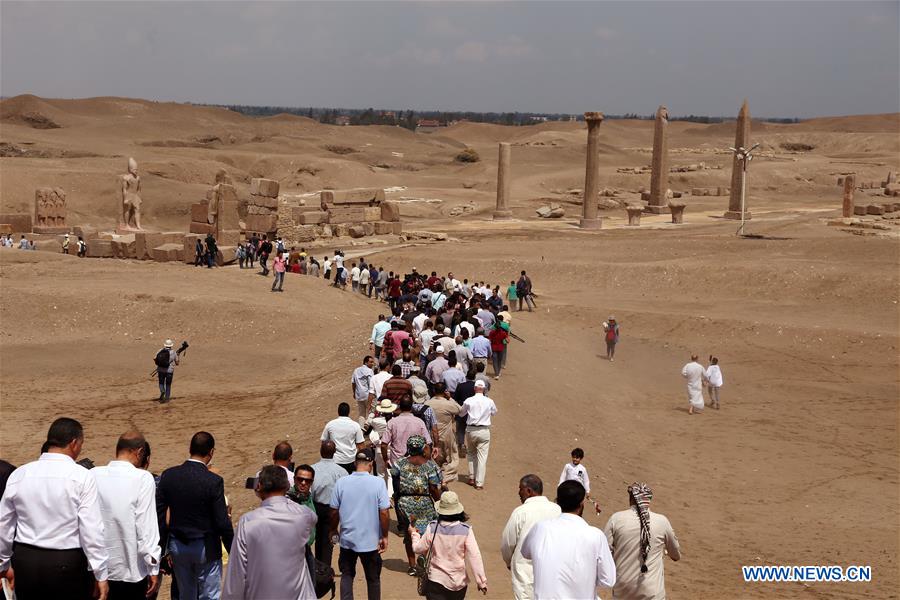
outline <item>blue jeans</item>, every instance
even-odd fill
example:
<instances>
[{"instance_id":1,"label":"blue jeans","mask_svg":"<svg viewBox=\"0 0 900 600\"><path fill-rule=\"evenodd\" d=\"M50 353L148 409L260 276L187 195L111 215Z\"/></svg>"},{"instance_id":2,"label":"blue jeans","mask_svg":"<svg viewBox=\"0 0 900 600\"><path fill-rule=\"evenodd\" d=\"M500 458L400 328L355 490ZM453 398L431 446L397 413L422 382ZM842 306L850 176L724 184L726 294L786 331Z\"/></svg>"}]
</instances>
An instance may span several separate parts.
<instances>
[{"instance_id":1,"label":"blue jeans","mask_svg":"<svg viewBox=\"0 0 900 600\"><path fill-rule=\"evenodd\" d=\"M274 278L272 286L272 291L276 291L276 286L280 292L283 286L284 277L285 273L276 271L274 274Z\"/></svg>"},{"instance_id":2,"label":"blue jeans","mask_svg":"<svg viewBox=\"0 0 900 600\"><path fill-rule=\"evenodd\" d=\"M221 592L222 560L206 561L205 545L203 540L194 540L188 543L184 543L172 538L169 543L169 548L173 561L174 578L177 580L178 598L204 600L219 600Z\"/></svg>"},{"instance_id":3,"label":"blue jeans","mask_svg":"<svg viewBox=\"0 0 900 600\"><path fill-rule=\"evenodd\" d=\"M158 378L159 382L160 396L169 399L171 395L171 389L174 373L168 373L164 371L158 371Z\"/></svg>"}]
</instances>

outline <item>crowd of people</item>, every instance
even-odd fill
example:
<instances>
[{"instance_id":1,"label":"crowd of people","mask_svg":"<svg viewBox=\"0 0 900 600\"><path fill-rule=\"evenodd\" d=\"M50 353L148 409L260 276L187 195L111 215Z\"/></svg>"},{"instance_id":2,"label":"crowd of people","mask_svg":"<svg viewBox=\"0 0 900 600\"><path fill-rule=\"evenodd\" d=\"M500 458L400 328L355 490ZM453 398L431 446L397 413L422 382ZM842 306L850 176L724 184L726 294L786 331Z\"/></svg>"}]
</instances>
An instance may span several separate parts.
<instances>
[{"instance_id":1,"label":"crowd of people","mask_svg":"<svg viewBox=\"0 0 900 600\"><path fill-rule=\"evenodd\" d=\"M409 576L416 578L418 592L431 600L465 598L470 585L487 594L488 580L475 530L479 516L467 513L453 485L467 484L480 494L486 487L492 423L500 411L491 393L508 361L513 307L534 310L532 284L525 271L501 293L500 286L412 271L402 276L364 261L346 261L341 251L319 263L303 250L288 252L264 238L241 251L243 268L258 260L266 276L271 253L276 291L283 287L284 272L321 276L332 285L383 301L387 305L372 326L368 352L350 375L351 391L321 433L318 461L296 465L290 443L278 442L271 461L247 481L262 503L233 525L223 479L210 465L216 450L214 435L201 430L191 438L186 462L150 475L150 443L136 430L119 437L114 460L101 468L77 461L85 439L81 425L72 419L58 418L50 427L40 458L13 471L8 464L0 492L0 574L23 600L49 597L154 598L165 574L170 575L172 599L269 598L314 599L334 590L334 566L338 568L341 600L351 600L358 563L362 568L369 600L381 598L382 555L388 547L392 520L403 541ZM536 474L524 474L519 483L519 505L510 516L500 539L500 554L509 569L515 598L595 598L597 586L612 589L613 598L665 598L663 558L680 559L679 543L666 517L648 510L653 491L639 482L627 487L629 507L612 515L602 531L582 519L586 504L600 514L599 500L592 497L584 450L576 447L562 470L553 500L544 495L544 484ZM161 402L168 401L178 353L169 339L157 357ZM604 327L615 332L616 342L619 328L612 317ZM714 373L704 370L703 381L715 381ZM399 594L414 595L413 585Z\"/></svg>"}]
</instances>

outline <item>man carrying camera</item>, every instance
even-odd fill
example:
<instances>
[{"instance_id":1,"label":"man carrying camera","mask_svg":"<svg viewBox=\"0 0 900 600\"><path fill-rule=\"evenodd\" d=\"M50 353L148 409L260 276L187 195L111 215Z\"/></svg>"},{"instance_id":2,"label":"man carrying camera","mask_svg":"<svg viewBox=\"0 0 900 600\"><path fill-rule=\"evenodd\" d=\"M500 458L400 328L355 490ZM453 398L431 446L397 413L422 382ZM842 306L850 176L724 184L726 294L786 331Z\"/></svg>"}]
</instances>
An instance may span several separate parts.
<instances>
[{"instance_id":1,"label":"man carrying camera","mask_svg":"<svg viewBox=\"0 0 900 600\"><path fill-rule=\"evenodd\" d=\"M155 360L160 390L159 403L168 403L170 400L172 384L175 366L179 364L178 352L174 348L174 342L170 339L166 339L164 346L157 354Z\"/></svg>"}]
</instances>

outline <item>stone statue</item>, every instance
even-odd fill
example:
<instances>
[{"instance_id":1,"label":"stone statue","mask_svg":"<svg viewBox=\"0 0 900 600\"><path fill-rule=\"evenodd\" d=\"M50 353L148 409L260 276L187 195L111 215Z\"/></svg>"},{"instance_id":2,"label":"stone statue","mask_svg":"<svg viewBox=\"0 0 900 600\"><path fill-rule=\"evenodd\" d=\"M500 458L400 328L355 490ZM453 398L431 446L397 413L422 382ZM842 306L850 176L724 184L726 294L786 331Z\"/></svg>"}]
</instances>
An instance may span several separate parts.
<instances>
[{"instance_id":1,"label":"stone statue","mask_svg":"<svg viewBox=\"0 0 900 600\"><path fill-rule=\"evenodd\" d=\"M140 195L140 178L137 173L137 163L133 158L129 158L128 163L128 173L121 176L122 210L122 217L121 228L130 229L141 230L140 215L142 201Z\"/></svg>"}]
</instances>

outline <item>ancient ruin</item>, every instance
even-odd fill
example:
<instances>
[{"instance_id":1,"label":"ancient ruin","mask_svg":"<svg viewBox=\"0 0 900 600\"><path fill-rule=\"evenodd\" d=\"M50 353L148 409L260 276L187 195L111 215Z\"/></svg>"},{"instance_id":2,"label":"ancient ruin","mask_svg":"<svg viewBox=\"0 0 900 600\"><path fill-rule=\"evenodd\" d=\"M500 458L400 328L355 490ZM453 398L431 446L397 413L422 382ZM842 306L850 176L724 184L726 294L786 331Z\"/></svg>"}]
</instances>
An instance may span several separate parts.
<instances>
[{"instance_id":1,"label":"ancient ruin","mask_svg":"<svg viewBox=\"0 0 900 600\"><path fill-rule=\"evenodd\" d=\"M733 158L729 205L728 211L724 214L725 218L738 220L751 218L751 212L747 210L749 195L749 184L746 180L746 172L739 158L736 153ZM740 110L737 120L734 149L749 148L751 120L747 100L745 100ZM743 194L743 207L744 212L742 216L742 192Z\"/></svg>"},{"instance_id":2,"label":"ancient ruin","mask_svg":"<svg viewBox=\"0 0 900 600\"><path fill-rule=\"evenodd\" d=\"M122 218L120 222L120 229L128 231L138 230L142 230L140 222L142 201L140 195L141 187L140 178L137 173L137 162L132 158L128 158L128 173L121 176L121 200Z\"/></svg>"},{"instance_id":3,"label":"ancient ruin","mask_svg":"<svg viewBox=\"0 0 900 600\"><path fill-rule=\"evenodd\" d=\"M398 203L385 200L385 191L381 188L356 188L343 190L322 190L317 204L307 204L303 201L282 198L278 207L277 234L283 238L286 244L306 242L334 237L346 237L359 238L372 235L401 234L402 228Z\"/></svg>"},{"instance_id":4,"label":"ancient ruin","mask_svg":"<svg viewBox=\"0 0 900 600\"><path fill-rule=\"evenodd\" d=\"M844 186L843 192L842 215L844 217L852 217L854 214L854 193L855 179L853 175L849 175L845 177L843 182Z\"/></svg>"},{"instance_id":5,"label":"ancient ruin","mask_svg":"<svg viewBox=\"0 0 900 600\"><path fill-rule=\"evenodd\" d=\"M671 222L674 224L683 224L683 216L686 205L684 202L680 202L670 201L668 204L668 208L671 213Z\"/></svg>"},{"instance_id":6,"label":"ancient ruin","mask_svg":"<svg viewBox=\"0 0 900 600\"><path fill-rule=\"evenodd\" d=\"M652 160L651 183L649 200L646 210L651 213L659 214L668 211L666 204L667 198L669 168L668 163L668 112L666 106L660 106L656 112L655 121Z\"/></svg>"},{"instance_id":7,"label":"ancient ruin","mask_svg":"<svg viewBox=\"0 0 900 600\"><path fill-rule=\"evenodd\" d=\"M269 179L255 178L250 181L250 196L247 204L244 228L248 235L254 234L274 237L277 230L277 219L279 204L278 197L280 189L279 182Z\"/></svg>"},{"instance_id":8,"label":"ancient ruin","mask_svg":"<svg viewBox=\"0 0 900 600\"><path fill-rule=\"evenodd\" d=\"M643 205L637 204L630 204L626 206L626 210L628 219L628 226L639 226L640 224L641 216L644 210Z\"/></svg>"},{"instance_id":9,"label":"ancient ruin","mask_svg":"<svg viewBox=\"0 0 900 600\"><path fill-rule=\"evenodd\" d=\"M510 183L510 179L511 147L510 143L500 142L499 148L496 208L493 214L493 220L511 219L512 213L509 209Z\"/></svg>"},{"instance_id":10,"label":"ancient ruin","mask_svg":"<svg viewBox=\"0 0 900 600\"><path fill-rule=\"evenodd\" d=\"M584 117L588 127L588 137L586 155L586 167L582 214L579 226L584 229L598 229L602 227L602 218L598 217L599 169L599 128L605 116L600 112L585 112Z\"/></svg>"},{"instance_id":11,"label":"ancient ruin","mask_svg":"<svg viewBox=\"0 0 900 600\"><path fill-rule=\"evenodd\" d=\"M34 233L45 233L49 234L68 233L68 228L66 224L66 192L61 188L42 187L35 190L35 203L33 229Z\"/></svg>"}]
</instances>

